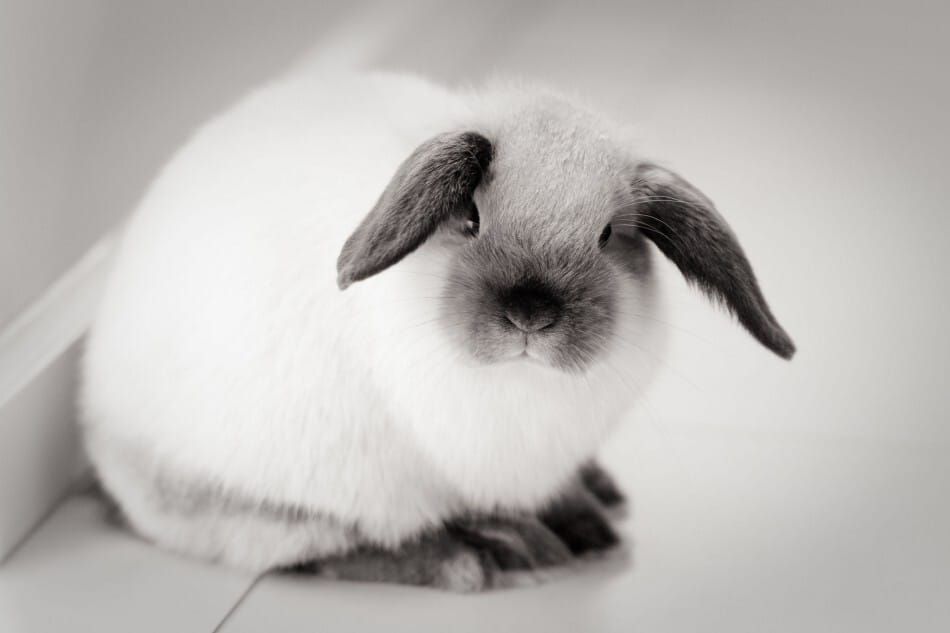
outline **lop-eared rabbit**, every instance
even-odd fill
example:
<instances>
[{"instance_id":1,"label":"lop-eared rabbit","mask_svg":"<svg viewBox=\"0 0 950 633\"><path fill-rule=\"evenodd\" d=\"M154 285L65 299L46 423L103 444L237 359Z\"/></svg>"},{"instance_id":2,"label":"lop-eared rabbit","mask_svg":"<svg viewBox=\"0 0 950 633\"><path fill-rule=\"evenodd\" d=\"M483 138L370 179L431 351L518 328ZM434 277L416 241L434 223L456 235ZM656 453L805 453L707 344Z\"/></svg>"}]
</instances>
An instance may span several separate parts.
<instances>
[{"instance_id":1,"label":"lop-eared rabbit","mask_svg":"<svg viewBox=\"0 0 950 633\"><path fill-rule=\"evenodd\" d=\"M734 234L707 198L680 176L639 156L622 128L548 90L513 83L457 92L402 75L342 74L285 79L263 87L199 130L159 174L128 223L85 351L81 399L84 440L100 481L135 531L167 549L251 570L304 567L338 578L409 583L467 591L499 586L514 576L535 576L618 542L604 509L623 499L594 454L649 381L664 343L662 292L652 264L658 252L670 259L690 282L732 311L752 336L781 357L791 357L794 345L773 317Z\"/></svg>"}]
</instances>

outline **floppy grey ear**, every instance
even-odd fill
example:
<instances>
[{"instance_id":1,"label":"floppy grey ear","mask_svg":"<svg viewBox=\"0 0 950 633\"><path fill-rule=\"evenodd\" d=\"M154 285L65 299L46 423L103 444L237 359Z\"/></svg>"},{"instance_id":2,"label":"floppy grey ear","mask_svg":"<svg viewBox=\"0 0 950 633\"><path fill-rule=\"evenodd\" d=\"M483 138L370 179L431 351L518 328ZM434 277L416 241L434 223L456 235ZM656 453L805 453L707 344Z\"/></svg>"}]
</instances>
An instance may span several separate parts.
<instances>
[{"instance_id":1,"label":"floppy grey ear","mask_svg":"<svg viewBox=\"0 0 950 633\"><path fill-rule=\"evenodd\" d=\"M393 265L420 246L444 220L470 200L492 158L493 149L489 140L474 131L439 135L422 144L401 165L375 205L345 243L337 260L338 284L342 291L352 283L371 276Z\"/></svg>"},{"instance_id":2,"label":"floppy grey ear","mask_svg":"<svg viewBox=\"0 0 950 633\"><path fill-rule=\"evenodd\" d=\"M731 229L717 211L711 201L689 183L672 172L652 164L642 164L637 169L632 188L636 203L636 224L679 269L688 281L695 283L712 298L721 302L735 314L740 322L759 342L783 358L791 358L795 351L795 345L772 314L763 296L751 267Z\"/></svg>"}]
</instances>

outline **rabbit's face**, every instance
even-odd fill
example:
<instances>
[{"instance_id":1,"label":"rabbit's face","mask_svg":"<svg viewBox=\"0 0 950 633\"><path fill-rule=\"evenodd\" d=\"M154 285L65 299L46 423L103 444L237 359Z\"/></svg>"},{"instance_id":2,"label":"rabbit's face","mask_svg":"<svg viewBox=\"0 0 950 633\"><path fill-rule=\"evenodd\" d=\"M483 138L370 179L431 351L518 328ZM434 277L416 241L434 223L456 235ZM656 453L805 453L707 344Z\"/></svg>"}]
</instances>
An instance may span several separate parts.
<instances>
[{"instance_id":1,"label":"rabbit's face","mask_svg":"<svg viewBox=\"0 0 950 633\"><path fill-rule=\"evenodd\" d=\"M485 362L524 360L539 362L570 370L581 369L609 344L616 319L617 295L621 281L598 243L599 235L588 236L593 244L576 243L577 236L564 235L560 240L548 235L531 236L507 233L499 219L493 226L487 222L483 233L469 238L470 244L459 245L443 292L441 318L445 330L476 359ZM485 209L484 217L488 220L490 213Z\"/></svg>"},{"instance_id":2,"label":"rabbit's face","mask_svg":"<svg viewBox=\"0 0 950 633\"><path fill-rule=\"evenodd\" d=\"M438 238L454 252L442 296L441 323L452 339L478 361L490 363L508 361L537 362L569 371L580 371L614 343L623 296L641 298L637 286L649 282L649 255L644 241L626 223L618 221L628 196L624 195L623 167L604 142L587 142L588 136L570 132L569 121L536 118L531 125L500 131L493 145L493 158L471 199L444 226Z\"/></svg>"},{"instance_id":3,"label":"rabbit's face","mask_svg":"<svg viewBox=\"0 0 950 633\"><path fill-rule=\"evenodd\" d=\"M630 322L652 311L648 302L652 283L648 239L691 281L731 309L758 340L784 358L792 355L795 347L769 311L750 266L732 232L706 197L679 176L654 165L635 161L592 116L558 99L539 99L503 110L483 132L444 133L423 144L403 163L373 209L346 242L337 263L341 289L392 266L430 240L447 269L432 272L442 278L437 321L459 348L481 363L534 362L571 372L581 372L611 347L639 345Z\"/></svg>"}]
</instances>

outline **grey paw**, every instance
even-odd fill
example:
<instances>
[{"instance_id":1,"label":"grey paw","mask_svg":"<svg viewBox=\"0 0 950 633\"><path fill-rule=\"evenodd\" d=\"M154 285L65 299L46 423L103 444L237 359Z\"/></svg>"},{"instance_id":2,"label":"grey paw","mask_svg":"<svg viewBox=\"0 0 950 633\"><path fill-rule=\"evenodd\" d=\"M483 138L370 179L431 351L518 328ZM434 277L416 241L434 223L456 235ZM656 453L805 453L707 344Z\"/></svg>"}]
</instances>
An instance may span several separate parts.
<instances>
[{"instance_id":1,"label":"grey paw","mask_svg":"<svg viewBox=\"0 0 950 633\"><path fill-rule=\"evenodd\" d=\"M618 544L620 540L603 511L601 502L583 486L576 486L566 493L546 510L540 514L540 519L567 547L573 555L577 556L609 549Z\"/></svg>"},{"instance_id":2,"label":"grey paw","mask_svg":"<svg viewBox=\"0 0 950 633\"><path fill-rule=\"evenodd\" d=\"M450 533L462 542L491 559L500 571L527 571L548 568L569 563L572 558L569 548L539 520L532 516L517 516L513 517L482 517L470 520L455 521L449 528Z\"/></svg>"},{"instance_id":3,"label":"grey paw","mask_svg":"<svg viewBox=\"0 0 950 633\"><path fill-rule=\"evenodd\" d=\"M626 499L612 477L595 461L591 461L581 467L579 472L580 480L590 493L594 495L604 507L611 508L623 504Z\"/></svg>"},{"instance_id":4,"label":"grey paw","mask_svg":"<svg viewBox=\"0 0 950 633\"><path fill-rule=\"evenodd\" d=\"M500 570L493 558L460 540L443 528L429 532L394 549L363 545L344 554L301 564L285 570L289 572L308 573L331 579L361 582L376 582L426 586L460 592L480 591L494 586L494 580Z\"/></svg>"}]
</instances>

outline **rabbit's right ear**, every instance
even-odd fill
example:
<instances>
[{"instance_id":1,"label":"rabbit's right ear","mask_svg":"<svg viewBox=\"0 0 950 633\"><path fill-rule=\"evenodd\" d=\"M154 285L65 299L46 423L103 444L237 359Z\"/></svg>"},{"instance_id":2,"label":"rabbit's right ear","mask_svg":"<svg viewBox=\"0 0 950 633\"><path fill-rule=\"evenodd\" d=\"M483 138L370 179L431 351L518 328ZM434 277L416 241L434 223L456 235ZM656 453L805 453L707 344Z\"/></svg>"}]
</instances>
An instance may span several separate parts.
<instances>
[{"instance_id":1,"label":"rabbit's right ear","mask_svg":"<svg viewBox=\"0 0 950 633\"><path fill-rule=\"evenodd\" d=\"M790 359L795 352L795 345L773 315L761 291L751 266L731 229L708 198L692 185L673 172L653 164L643 163L636 170L632 188L638 202L631 220L678 267L688 281L695 283L712 298L721 302L738 317L739 321L759 342L782 358Z\"/></svg>"},{"instance_id":2,"label":"rabbit's right ear","mask_svg":"<svg viewBox=\"0 0 950 633\"><path fill-rule=\"evenodd\" d=\"M345 243L337 260L338 284L341 290L352 284L380 272L399 261L420 246L444 220L470 200L492 159L493 149L489 140L474 131L439 135L422 144L402 164L373 208Z\"/></svg>"}]
</instances>

